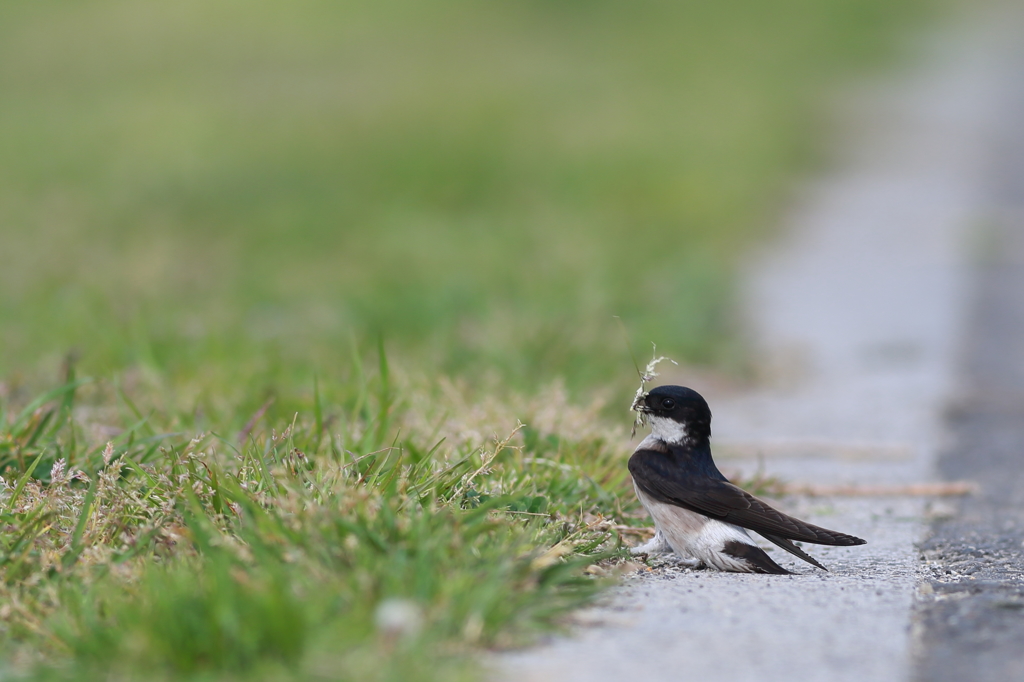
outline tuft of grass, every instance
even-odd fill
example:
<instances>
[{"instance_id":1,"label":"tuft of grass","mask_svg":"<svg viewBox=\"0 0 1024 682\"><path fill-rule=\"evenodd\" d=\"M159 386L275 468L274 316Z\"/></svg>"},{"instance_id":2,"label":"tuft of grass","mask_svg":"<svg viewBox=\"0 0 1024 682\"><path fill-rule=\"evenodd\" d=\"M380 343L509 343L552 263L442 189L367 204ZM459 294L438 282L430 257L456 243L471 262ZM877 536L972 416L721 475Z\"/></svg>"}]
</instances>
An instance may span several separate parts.
<instances>
[{"instance_id":1,"label":"tuft of grass","mask_svg":"<svg viewBox=\"0 0 1024 682\"><path fill-rule=\"evenodd\" d=\"M577 442L522 425L488 444L469 437L452 448L417 431L400 433L405 404L395 393L384 361L355 398L351 411L330 403L267 430L252 431L242 446L217 435L138 437L135 423L107 445L88 443L82 423L71 416L32 439L48 410L76 409L62 400L80 383L71 383L41 396L11 421L0 422L9 457L2 492L4 534L0 548L0 591L3 602L4 651L27 676L42 679L186 679L244 675L247 679L322 676L359 680L459 679L474 672L465 655L480 646L508 646L556 625L559 614L587 602L603 584L583 571L594 562L618 554L621 543L614 530L617 498L627 479L619 454L601 437ZM38 466L60 454L47 475L37 476ZM77 451L62 446L76 432ZM334 429L325 435L322 424L330 418ZM387 616L397 603L400 619Z\"/></svg>"}]
</instances>

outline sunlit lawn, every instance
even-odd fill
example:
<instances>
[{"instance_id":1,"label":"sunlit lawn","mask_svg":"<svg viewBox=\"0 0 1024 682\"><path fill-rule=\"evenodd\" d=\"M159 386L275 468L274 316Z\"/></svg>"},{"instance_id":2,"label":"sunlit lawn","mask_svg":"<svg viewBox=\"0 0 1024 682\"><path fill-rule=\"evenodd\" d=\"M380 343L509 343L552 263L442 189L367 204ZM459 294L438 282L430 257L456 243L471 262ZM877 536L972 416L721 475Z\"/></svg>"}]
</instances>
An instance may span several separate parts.
<instances>
[{"instance_id":1,"label":"sunlit lawn","mask_svg":"<svg viewBox=\"0 0 1024 682\"><path fill-rule=\"evenodd\" d=\"M939 2L740 0L701 3L446 0L355 2L11 0L0 4L0 464L4 469L0 626L6 665L44 677L306 677L413 680L477 675L469 654L481 647L522 641L599 587L581 568L620 551L616 524L633 524L621 426L600 401L626 402L636 380L616 317L644 354L650 341L678 360L736 373L745 363L731 299L738 261L750 246L768 238L794 179L813 170L828 128L824 104L838 82L892 60L900 33L922 23ZM396 630L375 620L385 606L406 619Z\"/></svg>"}]
</instances>

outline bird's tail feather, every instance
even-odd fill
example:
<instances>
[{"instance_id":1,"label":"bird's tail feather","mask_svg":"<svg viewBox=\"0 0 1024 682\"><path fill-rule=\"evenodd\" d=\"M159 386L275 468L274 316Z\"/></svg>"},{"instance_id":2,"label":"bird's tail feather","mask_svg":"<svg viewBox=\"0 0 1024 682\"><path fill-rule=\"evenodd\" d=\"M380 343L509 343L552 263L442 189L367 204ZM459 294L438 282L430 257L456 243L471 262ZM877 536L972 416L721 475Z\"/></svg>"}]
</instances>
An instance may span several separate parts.
<instances>
[{"instance_id":1,"label":"bird's tail feather","mask_svg":"<svg viewBox=\"0 0 1024 682\"><path fill-rule=\"evenodd\" d=\"M779 536L761 533L763 536L771 542L814 566L823 570L828 571L828 569L788 539Z\"/></svg>"}]
</instances>

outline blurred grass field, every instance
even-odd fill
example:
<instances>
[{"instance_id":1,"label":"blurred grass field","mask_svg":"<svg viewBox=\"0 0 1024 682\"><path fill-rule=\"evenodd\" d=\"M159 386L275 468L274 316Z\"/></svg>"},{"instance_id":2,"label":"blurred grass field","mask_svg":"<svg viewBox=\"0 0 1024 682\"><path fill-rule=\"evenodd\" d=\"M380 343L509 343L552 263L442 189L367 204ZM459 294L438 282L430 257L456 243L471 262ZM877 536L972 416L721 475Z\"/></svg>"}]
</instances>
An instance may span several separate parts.
<instances>
[{"instance_id":1,"label":"blurred grass field","mask_svg":"<svg viewBox=\"0 0 1024 682\"><path fill-rule=\"evenodd\" d=\"M792 178L811 163L822 128L821 99L841 76L891 55L894 33L923 12L924 0L899 3L728 0L714 3L437 0L433 2L38 2L11 1L0 12L0 377L32 376L75 348L85 372L107 374L140 363L171 379L223 385L262 374L282 383L345 366L352 339L375 346L378 334L423 371L498 376L526 388L547 377L564 376L577 388L629 374L628 357L612 315L619 315L640 345L653 341L679 359L724 364L738 362L729 292L738 253L767 233Z\"/></svg>"},{"instance_id":2,"label":"blurred grass field","mask_svg":"<svg viewBox=\"0 0 1024 682\"><path fill-rule=\"evenodd\" d=\"M839 84L898 59L902 38L938 13L939 0L726 0L711 2L534 0L310 1L8 0L0 4L0 468L4 475L0 668L53 679L262 678L397 680L474 678L473 650L523 640L600 587L581 568L619 555L621 524L635 524L620 435L592 397L630 394L635 380L616 315L640 349L651 343L678 360L734 372L745 362L732 300L737 266L748 249L770 238L792 183L821 163L827 99ZM391 599L424 625L396 635L374 621Z\"/></svg>"}]
</instances>

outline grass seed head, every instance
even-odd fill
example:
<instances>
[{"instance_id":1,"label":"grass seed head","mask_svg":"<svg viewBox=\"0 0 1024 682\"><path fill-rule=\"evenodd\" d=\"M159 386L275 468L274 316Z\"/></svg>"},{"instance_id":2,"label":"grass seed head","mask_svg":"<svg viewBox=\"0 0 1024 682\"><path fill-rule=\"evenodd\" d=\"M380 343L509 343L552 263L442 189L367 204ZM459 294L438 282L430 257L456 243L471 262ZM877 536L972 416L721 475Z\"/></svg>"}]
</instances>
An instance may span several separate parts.
<instances>
[{"instance_id":1,"label":"grass seed head","mask_svg":"<svg viewBox=\"0 0 1024 682\"><path fill-rule=\"evenodd\" d=\"M645 389L646 384L655 378L660 375L656 370L657 365L661 362L667 360L673 364L678 366L677 362L665 356L657 356L656 351L656 346L652 343L652 359L646 366L643 372L639 372L640 384L629 409L636 414L631 431L631 437L635 436L637 428L642 427L646 425L646 414L638 409L641 403L647 396Z\"/></svg>"}]
</instances>

